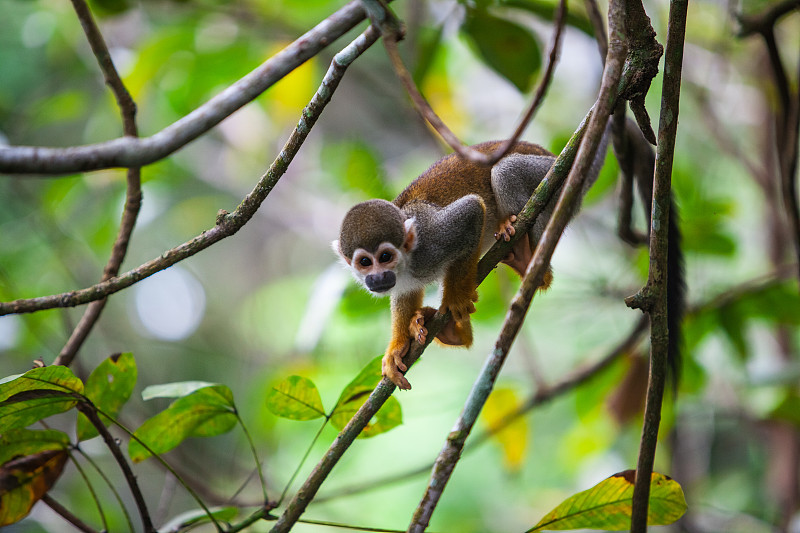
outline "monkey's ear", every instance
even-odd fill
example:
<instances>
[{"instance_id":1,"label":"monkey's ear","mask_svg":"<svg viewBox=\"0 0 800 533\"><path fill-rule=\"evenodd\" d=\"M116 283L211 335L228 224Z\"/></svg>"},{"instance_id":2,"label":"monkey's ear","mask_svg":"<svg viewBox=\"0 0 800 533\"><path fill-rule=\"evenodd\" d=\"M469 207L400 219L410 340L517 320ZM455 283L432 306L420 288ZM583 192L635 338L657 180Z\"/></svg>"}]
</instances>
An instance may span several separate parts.
<instances>
[{"instance_id":1,"label":"monkey's ear","mask_svg":"<svg viewBox=\"0 0 800 533\"><path fill-rule=\"evenodd\" d=\"M418 240L416 226L414 218L410 218L404 221L405 237L402 247L405 252L410 252L414 250L418 244Z\"/></svg>"},{"instance_id":2,"label":"monkey's ear","mask_svg":"<svg viewBox=\"0 0 800 533\"><path fill-rule=\"evenodd\" d=\"M339 240L335 240L331 242L331 246L333 250L340 258L342 260L349 266L351 263L351 259L343 255L339 246Z\"/></svg>"}]
</instances>

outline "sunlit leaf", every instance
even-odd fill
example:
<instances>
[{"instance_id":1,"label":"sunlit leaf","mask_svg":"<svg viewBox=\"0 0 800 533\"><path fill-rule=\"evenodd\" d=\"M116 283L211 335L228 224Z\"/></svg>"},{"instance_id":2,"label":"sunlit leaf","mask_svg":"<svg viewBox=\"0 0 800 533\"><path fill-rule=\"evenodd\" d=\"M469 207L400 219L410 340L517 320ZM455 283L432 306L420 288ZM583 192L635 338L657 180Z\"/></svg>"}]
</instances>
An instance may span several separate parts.
<instances>
[{"instance_id":1,"label":"sunlit leaf","mask_svg":"<svg viewBox=\"0 0 800 533\"><path fill-rule=\"evenodd\" d=\"M178 398L186 396L200 389L217 385L216 383L201 381L184 381L182 382L175 382L163 384L152 385L145 388L142 392L142 397L145 401L157 398Z\"/></svg>"},{"instance_id":2,"label":"sunlit leaf","mask_svg":"<svg viewBox=\"0 0 800 533\"><path fill-rule=\"evenodd\" d=\"M181 513L159 528L159 533L170 533L182 531L191 526L206 522L210 520L208 515L204 509L197 509ZM223 507L219 508L210 508L211 514L216 520L223 522L229 522L237 516L238 512L238 508L234 507Z\"/></svg>"},{"instance_id":3,"label":"sunlit leaf","mask_svg":"<svg viewBox=\"0 0 800 533\"><path fill-rule=\"evenodd\" d=\"M44 450L36 453L15 458L5 462L0 467L0 527L14 523L25 517L33 506L53 485L60 476L69 454L61 445L55 449Z\"/></svg>"},{"instance_id":4,"label":"sunlit leaf","mask_svg":"<svg viewBox=\"0 0 800 533\"><path fill-rule=\"evenodd\" d=\"M325 416L325 412L318 389L310 379L304 377L293 375L271 386L267 393L267 406L270 411L278 416L295 420L310 420Z\"/></svg>"},{"instance_id":5,"label":"sunlit leaf","mask_svg":"<svg viewBox=\"0 0 800 533\"><path fill-rule=\"evenodd\" d=\"M25 427L50 416L69 410L76 404L84 390L83 384L66 366L47 366L33 369L8 381L0 384L0 428L9 429Z\"/></svg>"},{"instance_id":6,"label":"sunlit leaf","mask_svg":"<svg viewBox=\"0 0 800 533\"><path fill-rule=\"evenodd\" d=\"M164 453L176 447L188 437L205 437L219 435L231 430L237 422L232 392L225 385L213 385L195 391L176 400L167 409L147 420L135 431L134 436L143 441L155 453ZM134 438L130 440L128 452L134 462L142 461L152 454Z\"/></svg>"},{"instance_id":7,"label":"sunlit leaf","mask_svg":"<svg viewBox=\"0 0 800 533\"><path fill-rule=\"evenodd\" d=\"M123 353L113 355L101 362L89 376L85 384L85 394L99 410L111 417L116 417L131 395L137 380L137 369L132 353ZM86 440L98 434L96 429L83 414L78 414L77 431L78 440ZM106 426L111 422L107 417L101 414L100 418Z\"/></svg>"},{"instance_id":8,"label":"sunlit leaf","mask_svg":"<svg viewBox=\"0 0 800 533\"><path fill-rule=\"evenodd\" d=\"M626 530L630 528L635 471L628 470L610 477L590 489L571 496L549 513L533 528L529 532L549 530L565 530L585 528L607 530ZM666 476L653 472L651 479L648 518L648 525L668 525L679 519L685 512L687 507L683 491L677 482Z\"/></svg>"},{"instance_id":9,"label":"sunlit leaf","mask_svg":"<svg viewBox=\"0 0 800 533\"><path fill-rule=\"evenodd\" d=\"M378 356L367 364L358 375L344 388L331 417L331 422L337 429L341 430L364 403L382 378L381 369L381 362L382 356ZM402 410L398 400L393 395L388 399L361 433L358 438L368 438L386 432L402 423Z\"/></svg>"},{"instance_id":10,"label":"sunlit leaf","mask_svg":"<svg viewBox=\"0 0 800 533\"><path fill-rule=\"evenodd\" d=\"M539 45L533 34L527 29L508 20L496 17L485 11L470 10L462 27L463 33L467 36L486 65L515 85L520 91L525 92L530 89L535 75L541 67L541 54Z\"/></svg>"},{"instance_id":11,"label":"sunlit leaf","mask_svg":"<svg viewBox=\"0 0 800 533\"><path fill-rule=\"evenodd\" d=\"M520 415L501 429L500 428L509 414L519 408L521 403L513 390L506 388L501 388L493 390L480 414L486 424L487 428L492 434L492 438L500 447L503 453L504 464L507 469L514 472L518 471L523 463L525 452L528 442L528 426L525 418Z\"/></svg>"}]
</instances>

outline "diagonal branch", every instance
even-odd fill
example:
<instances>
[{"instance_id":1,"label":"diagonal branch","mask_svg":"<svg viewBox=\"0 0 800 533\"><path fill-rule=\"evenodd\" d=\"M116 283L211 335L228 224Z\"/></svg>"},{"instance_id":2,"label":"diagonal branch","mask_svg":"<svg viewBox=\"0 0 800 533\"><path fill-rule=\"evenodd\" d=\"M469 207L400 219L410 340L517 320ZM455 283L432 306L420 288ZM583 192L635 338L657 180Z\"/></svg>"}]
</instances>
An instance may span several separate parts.
<instances>
[{"instance_id":1,"label":"diagonal branch","mask_svg":"<svg viewBox=\"0 0 800 533\"><path fill-rule=\"evenodd\" d=\"M88 41L102 71L107 84L111 88L120 109L124 135L134 138L139 136L135 117L136 113L136 105L121 79L113 63L107 46L85 0L71 0ZM140 172L140 167L128 168L126 177L127 185L125 205L119 229L101 280L104 281L117 275L127 252L128 246L141 206L142 198ZM98 320L107 300L103 299L92 303L86 310L54 363L58 365L69 365Z\"/></svg>"},{"instance_id":2,"label":"diagonal branch","mask_svg":"<svg viewBox=\"0 0 800 533\"><path fill-rule=\"evenodd\" d=\"M176 151L205 133L243 106L253 100L271 86L364 20L365 15L359 0L352 0L253 71L184 117L151 136L140 138L124 137L96 144L65 148L32 147L22 146L0 147L0 173L38 174L60 174L119 167L129 167L143 166L159 160Z\"/></svg>"},{"instance_id":3,"label":"diagonal branch","mask_svg":"<svg viewBox=\"0 0 800 533\"><path fill-rule=\"evenodd\" d=\"M216 225L192 239L129 271L87 288L60 294L0 303L0 316L8 314L33 312L46 309L77 306L104 298L202 251L219 241L234 234L251 219L286 170L331 98L347 68L357 57L378 39L378 32L370 27L335 57L319 88L302 113L301 119L270 168L259 180L255 187L232 213L221 211L218 216Z\"/></svg>"}]
</instances>

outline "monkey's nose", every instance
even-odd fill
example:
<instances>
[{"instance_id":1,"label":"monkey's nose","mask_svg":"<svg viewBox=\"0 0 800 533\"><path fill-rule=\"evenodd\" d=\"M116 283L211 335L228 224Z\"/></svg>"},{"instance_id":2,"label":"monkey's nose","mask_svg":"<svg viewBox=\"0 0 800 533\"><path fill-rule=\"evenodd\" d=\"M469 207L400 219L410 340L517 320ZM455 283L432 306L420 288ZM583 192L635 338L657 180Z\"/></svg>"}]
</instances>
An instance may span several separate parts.
<instances>
[{"instance_id":1,"label":"monkey's nose","mask_svg":"<svg viewBox=\"0 0 800 533\"><path fill-rule=\"evenodd\" d=\"M394 271L388 270L377 274L371 274L366 276L365 281L367 287L370 291L380 293L385 292L393 288L396 282L396 277Z\"/></svg>"}]
</instances>

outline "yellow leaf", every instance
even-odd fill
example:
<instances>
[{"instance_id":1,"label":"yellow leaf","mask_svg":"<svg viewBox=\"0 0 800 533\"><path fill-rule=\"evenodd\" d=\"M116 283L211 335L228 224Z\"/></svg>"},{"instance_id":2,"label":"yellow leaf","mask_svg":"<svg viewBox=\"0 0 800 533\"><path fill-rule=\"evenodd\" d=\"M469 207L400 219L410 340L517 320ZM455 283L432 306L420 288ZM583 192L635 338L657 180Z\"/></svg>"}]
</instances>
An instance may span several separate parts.
<instances>
[{"instance_id":1,"label":"yellow leaf","mask_svg":"<svg viewBox=\"0 0 800 533\"><path fill-rule=\"evenodd\" d=\"M517 472L522 466L527 445L528 433L528 426L525 418L521 416L506 424L507 415L518 409L521 404L513 390L506 388L501 388L493 391L489 397L482 411L482 417L489 431L493 433L492 438L500 447L503 453L504 465L506 469L512 472Z\"/></svg>"}]
</instances>

